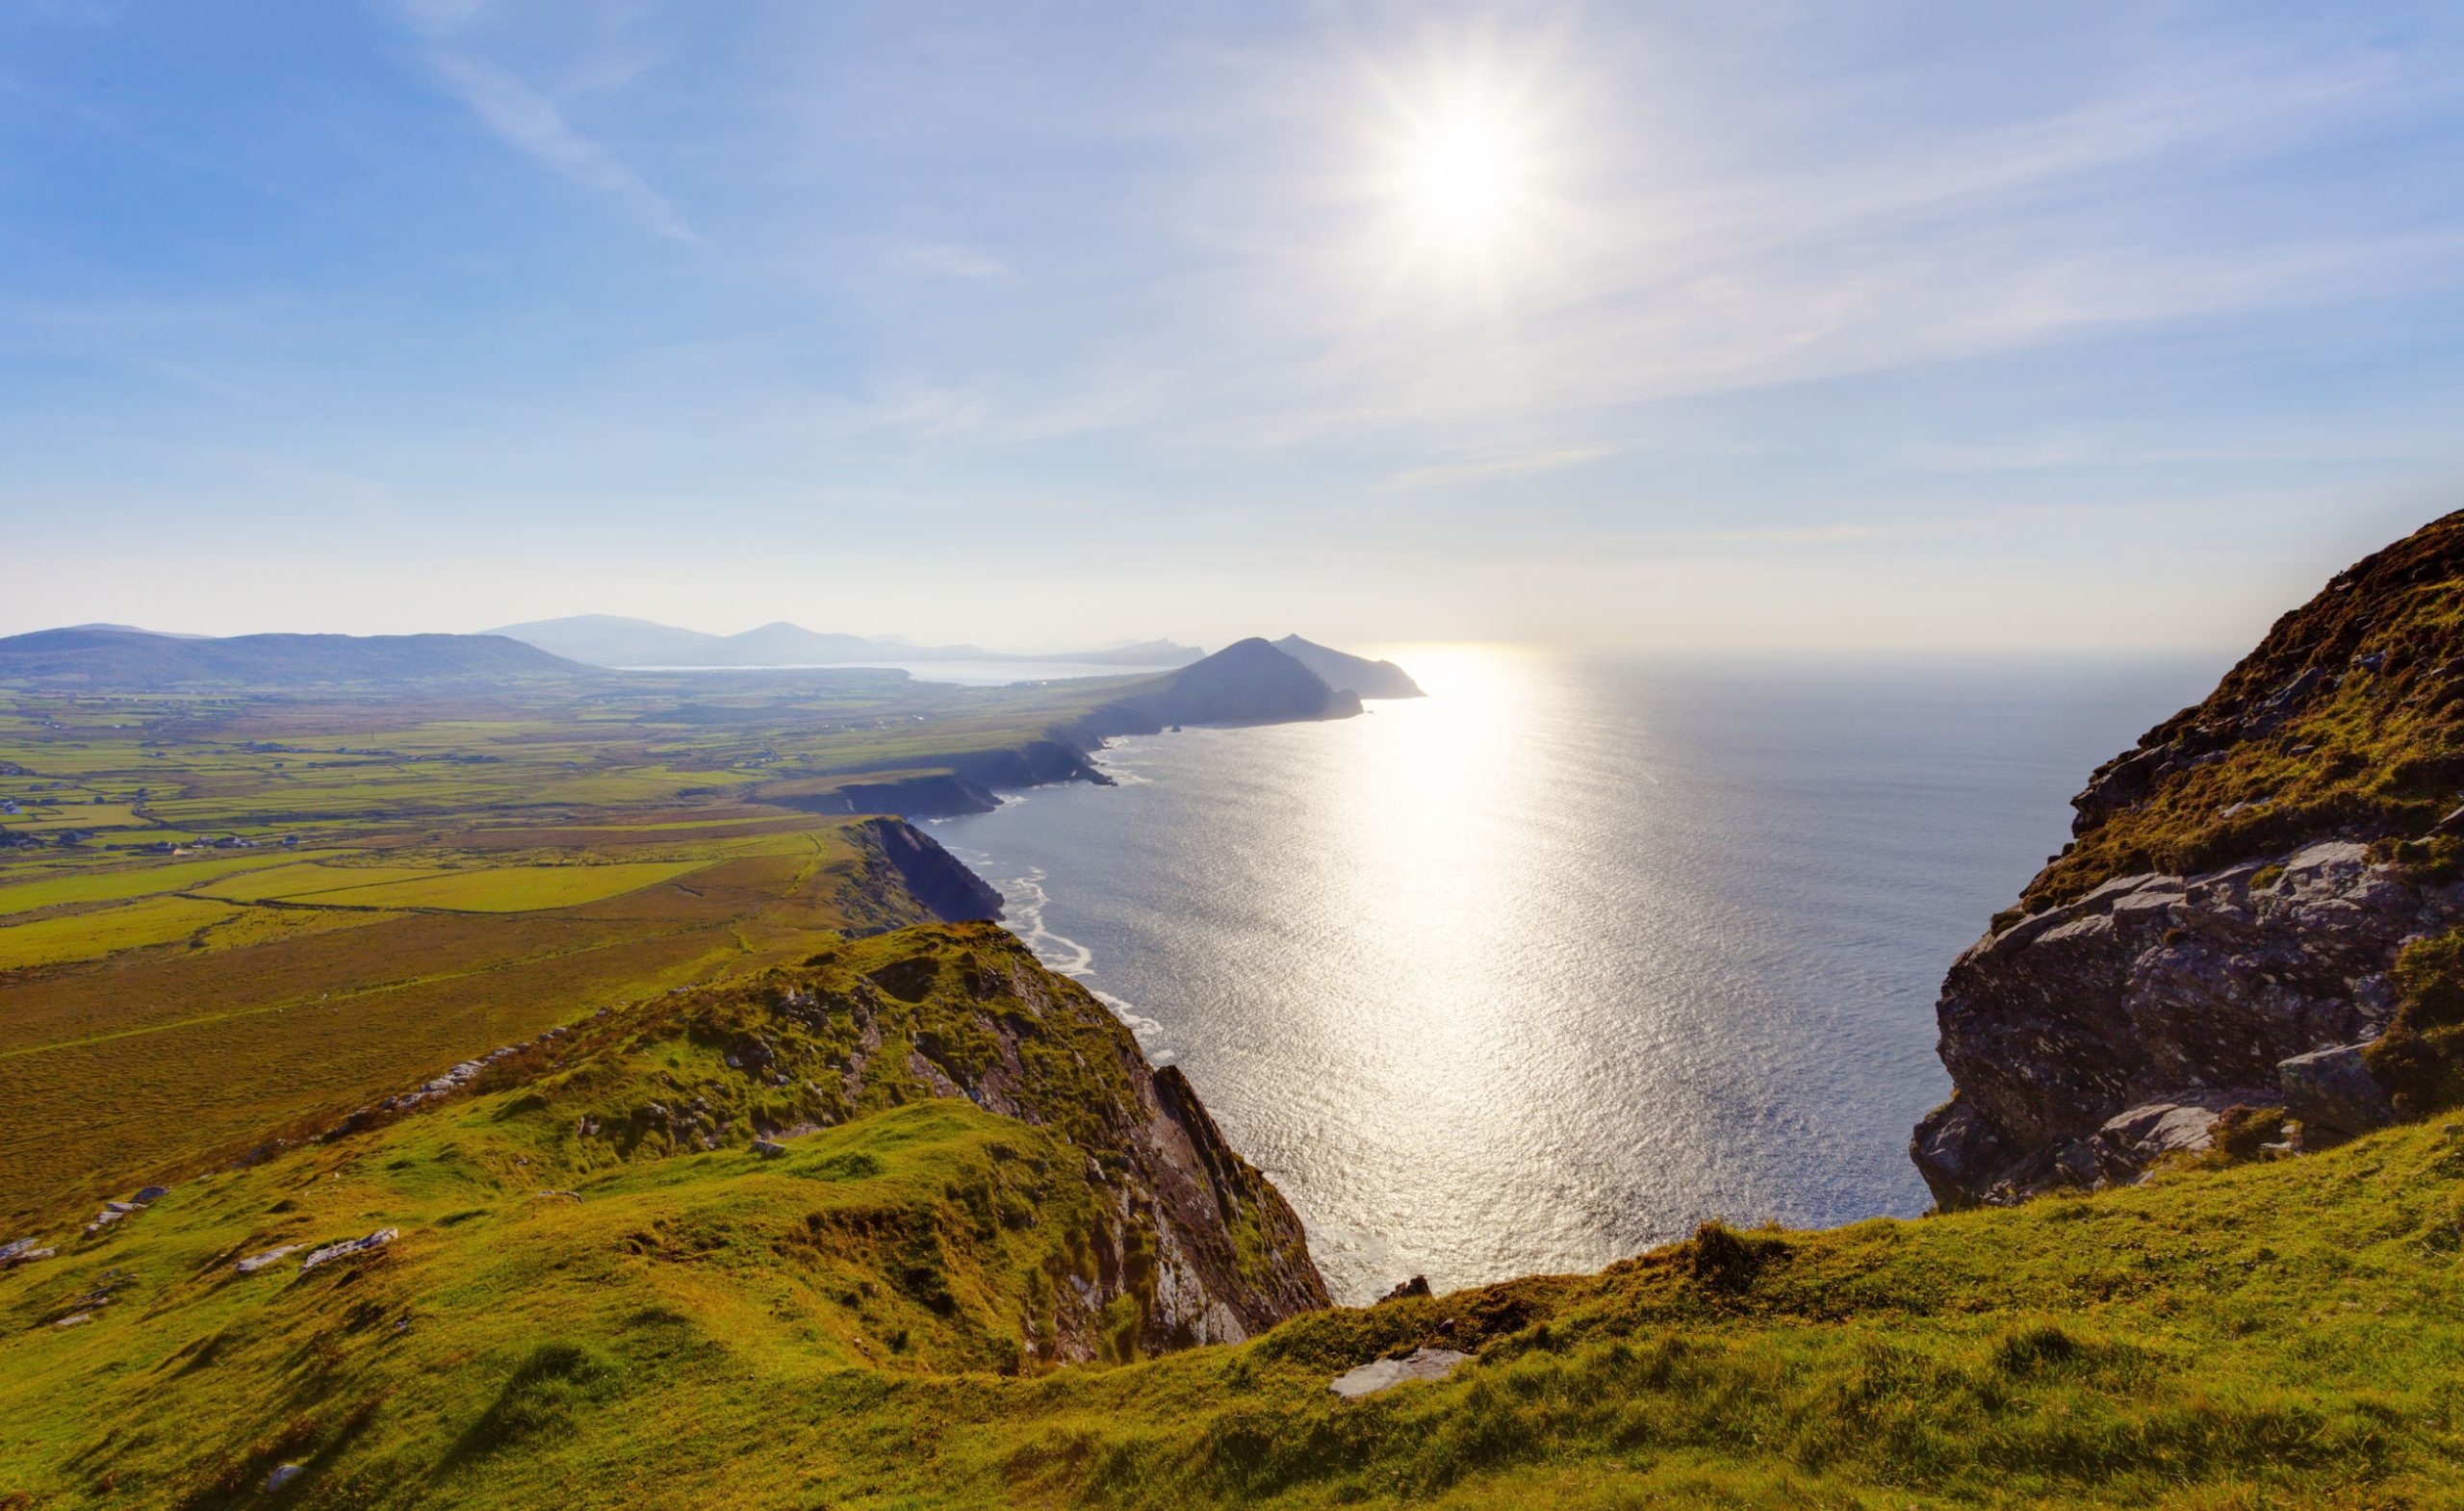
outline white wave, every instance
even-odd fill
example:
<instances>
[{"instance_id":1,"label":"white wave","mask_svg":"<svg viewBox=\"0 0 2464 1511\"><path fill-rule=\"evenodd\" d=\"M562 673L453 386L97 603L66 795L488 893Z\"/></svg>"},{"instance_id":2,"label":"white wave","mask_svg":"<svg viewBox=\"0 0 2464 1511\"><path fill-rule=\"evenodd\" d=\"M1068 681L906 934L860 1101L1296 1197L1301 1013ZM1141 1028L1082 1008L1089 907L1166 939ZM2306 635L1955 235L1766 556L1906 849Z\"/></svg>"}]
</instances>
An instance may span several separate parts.
<instances>
[{"instance_id":1,"label":"white wave","mask_svg":"<svg viewBox=\"0 0 2464 1511\"><path fill-rule=\"evenodd\" d=\"M1046 918L1050 899L1043 884L1047 873L1032 867L1023 874L994 881L995 887L1003 896L1007 925L1049 969L1078 981L1129 1029L1150 1062L1159 1066L1173 1063L1176 1053L1165 1045L1166 1030L1161 1022L1141 1012L1136 1005L1085 980L1093 970L1092 949L1052 929ZM977 865L989 858L960 851L962 858Z\"/></svg>"},{"instance_id":2,"label":"white wave","mask_svg":"<svg viewBox=\"0 0 2464 1511\"><path fill-rule=\"evenodd\" d=\"M1160 1022L1140 1012L1134 1004L1110 992L1089 986L1089 992L1102 1003L1129 1029L1151 1063L1158 1067L1174 1063L1177 1053L1162 1045L1167 1031Z\"/></svg>"},{"instance_id":3,"label":"white wave","mask_svg":"<svg viewBox=\"0 0 2464 1511\"><path fill-rule=\"evenodd\" d=\"M1026 874L994 884L1003 896L1010 928L1046 965L1061 974L1076 977L1092 969L1092 954L1090 948L1052 930L1045 920L1049 898L1042 884L1045 874L1040 868L1031 868Z\"/></svg>"}]
</instances>

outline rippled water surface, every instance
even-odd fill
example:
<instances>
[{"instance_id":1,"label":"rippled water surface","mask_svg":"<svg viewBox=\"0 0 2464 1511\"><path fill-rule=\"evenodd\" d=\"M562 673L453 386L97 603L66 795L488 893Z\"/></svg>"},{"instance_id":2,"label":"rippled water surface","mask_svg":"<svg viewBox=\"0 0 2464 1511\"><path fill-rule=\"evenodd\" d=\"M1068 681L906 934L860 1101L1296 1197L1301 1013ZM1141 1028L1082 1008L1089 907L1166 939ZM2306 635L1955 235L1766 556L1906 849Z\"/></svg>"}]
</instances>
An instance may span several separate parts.
<instances>
[{"instance_id":1,"label":"rippled water surface","mask_svg":"<svg viewBox=\"0 0 2464 1511\"><path fill-rule=\"evenodd\" d=\"M1683 1233L1704 1216L1815 1225L1922 1210L1927 1198L1904 1153L1911 1123L1948 1090L1934 1051L1933 998L1943 970L2066 835L2067 801L2094 764L2213 683L2210 665L1643 665L1478 648L1395 650L1432 695L1332 723L1168 734L1118 743L1103 758L1121 785L1038 788L995 813L942 822L937 835L1004 891L1013 927L1121 1012L1155 1057L1181 1063L1238 1148L1270 1172L1310 1224L1314 1250L1340 1296L1357 1301L1422 1271L1442 1289L1533 1271L1586 1269Z\"/></svg>"}]
</instances>

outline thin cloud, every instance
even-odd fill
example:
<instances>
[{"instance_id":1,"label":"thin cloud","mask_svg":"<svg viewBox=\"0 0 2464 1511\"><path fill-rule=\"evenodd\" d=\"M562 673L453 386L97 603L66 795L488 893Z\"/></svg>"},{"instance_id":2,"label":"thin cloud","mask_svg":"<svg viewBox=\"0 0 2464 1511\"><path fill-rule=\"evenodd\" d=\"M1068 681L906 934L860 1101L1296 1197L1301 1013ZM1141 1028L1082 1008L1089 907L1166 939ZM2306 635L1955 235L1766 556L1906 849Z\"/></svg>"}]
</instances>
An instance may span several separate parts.
<instances>
[{"instance_id":1,"label":"thin cloud","mask_svg":"<svg viewBox=\"0 0 2464 1511\"><path fill-rule=\"evenodd\" d=\"M618 203L632 219L662 236L692 243L702 240L677 208L602 144L578 129L555 105L505 71L456 52L440 51L432 61L448 88L500 139L578 186L607 195Z\"/></svg>"},{"instance_id":2,"label":"thin cloud","mask_svg":"<svg viewBox=\"0 0 2464 1511\"><path fill-rule=\"evenodd\" d=\"M996 258L964 246L946 243L933 243L907 249L898 260L909 266L968 280L1013 280L1016 275L1010 267Z\"/></svg>"},{"instance_id":3,"label":"thin cloud","mask_svg":"<svg viewBox=\"0 0 2464 1511\"><path fill-rule=\"evenodd\" d=\"M1452 461L1428 464L1400 471L1380 481L1381 488L1404 490L1502 475L1547 472L1581 465L1615 454L1612 448L1598 447L1569 447L1556 448L1503 451Z\"/></svg>"}]
</instances>

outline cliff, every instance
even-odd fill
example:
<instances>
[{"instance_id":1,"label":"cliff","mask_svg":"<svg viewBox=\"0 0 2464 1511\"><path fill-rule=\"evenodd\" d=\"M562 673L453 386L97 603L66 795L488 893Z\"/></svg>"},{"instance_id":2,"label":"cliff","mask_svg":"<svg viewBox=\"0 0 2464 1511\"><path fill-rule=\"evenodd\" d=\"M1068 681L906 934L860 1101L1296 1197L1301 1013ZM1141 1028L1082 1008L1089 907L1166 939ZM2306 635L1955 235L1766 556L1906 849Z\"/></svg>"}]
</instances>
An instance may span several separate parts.
<instances>
[{"instance_id":1,"label":"cliff","mask_svg":"<svg viewBox=\"0 0 2464 1511\"><path fill-rule=\"evenodd\" d=\"M2464 915L2464 514L2453 514L2356 565L2278 624L2205 702L2168 720L2095 772L2075 802L2075 838L1949 972L1938 1007L1941 1055L1958 1093L1917 1126L1911 1154L1943 1206L2007 1199L2058 1186L2131 1180L2161 1155L2206 1147L2223 1124L2310 1145L2442 1105L2450 1098L2457 927Z\"/></svg>"},{"instance_id":2,"label":"cliff","mask_svg":"<svg viewBox=\"0 0 2464 1511\"><path fill-rule=\"evenodd\" d=\"M884 812L909 817L939 817L988 811L999 806L995 790L1066 781L1110 782L1090 758L1109 737L1153 733L1179 725L1241 726L1350 717L1362 711L1360 697L1329 687L1323 679L1263 639L1251 637L1164 676L1128 683L1093 706L1031 737L1012 743L845 764L825 775L760 783L751 794L757 801L826 813Z\"/></svg>"}]
</instances>

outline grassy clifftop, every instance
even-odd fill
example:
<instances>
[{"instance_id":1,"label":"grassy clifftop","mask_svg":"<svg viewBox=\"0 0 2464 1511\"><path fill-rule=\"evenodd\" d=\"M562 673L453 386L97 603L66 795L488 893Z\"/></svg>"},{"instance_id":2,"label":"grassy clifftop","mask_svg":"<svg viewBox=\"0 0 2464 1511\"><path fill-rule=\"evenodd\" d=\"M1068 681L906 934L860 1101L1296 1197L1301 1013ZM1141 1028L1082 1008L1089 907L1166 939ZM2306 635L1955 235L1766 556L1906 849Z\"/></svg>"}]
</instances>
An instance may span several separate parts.
<instances>
[{"instance_id":1,"label":"grassy clifftop","mask_svg":"<svg viewBox=\"0 0 2464 1511\"><path fill-rule=\"evenodd\" d=\"M2149 730L2133 750L2101 766L2079 800L2078 839L2027 888L2023 903L2031 910L2073 900L2115 877L2148 871L2192 874L2328 836L2416 839L2464 800L2464 512L2448 515L2339 575L2311 602L2283 616L2208 699Z\"/></svg>"},{"instance_id":2,"label":"grassy clifftop","mask_svg":"<svg viewBox=\"0 0 2464 1511\"><path fill-rule=\"evenodd\" d=\"M2004 1210L1810 1234L1717 1230L1586 1277L1552 1277L1296 1318L1248 1342L1142 1358L1118 1321L1137 1307L1138 1242L1103 1246L1122 1188L1094 1126L1027 1122L888 1075L846 1121L794 1137L767 1160L744 1141L779 1088L740 1068L751 1023L784 1056L834 1053L827 1035L790 1046L751 987L613 1014L569 1048L498 1067L478 1089L348 1139L181 1186L147 1209L0 1278L0 1500L11 1505L1333 1506L2448 1505L2464 1478L2454 1420L2464 1313L2457 1286L2464 1143L2429 1126L2398 1130L2297 1162L2163 1171L2149 1186ZM1427 1344L1473 1355L1451 1379L1338 1402L1332 1375ZM300 1252L243 1276L237 1259L391 1228L391 1245L300 1273ZM1090 1362L1058 1368L1031 1343L1064 1336L1072 1298L1106 1288ZM896 960L896 935L822 968L818 997ZM937 992L982 941L928 930ZM1056 1059L1110 1075L1084 1043L1055 1042ZM654 1091L683 1123L635 1115Z\"/></svg>"}]
</instances>

